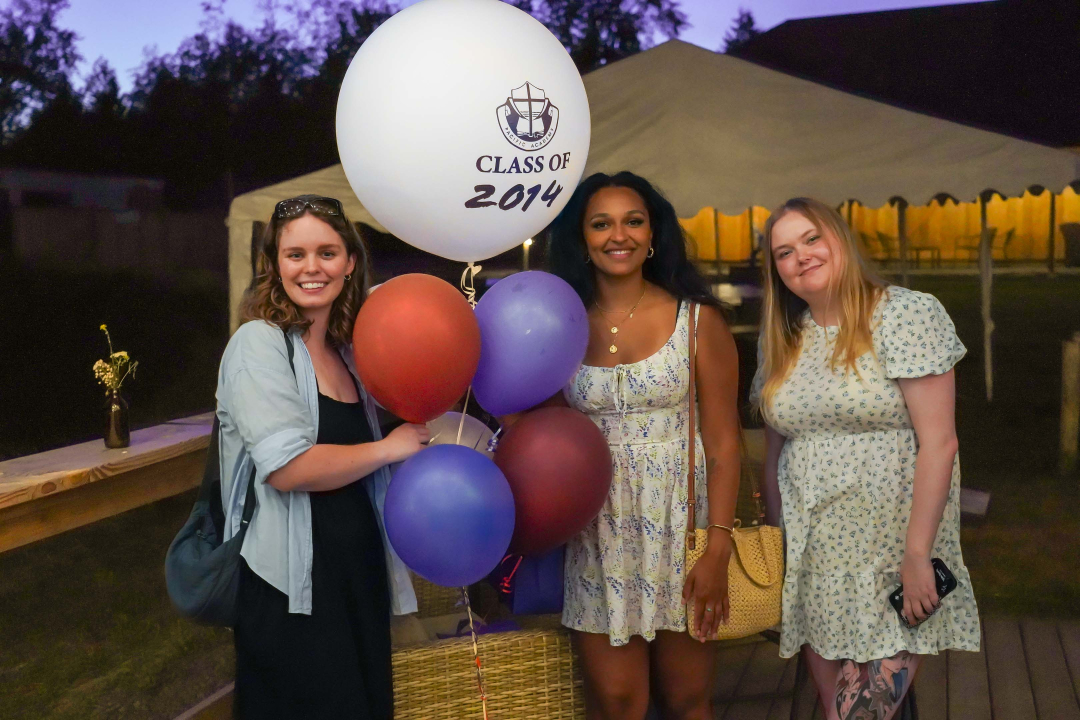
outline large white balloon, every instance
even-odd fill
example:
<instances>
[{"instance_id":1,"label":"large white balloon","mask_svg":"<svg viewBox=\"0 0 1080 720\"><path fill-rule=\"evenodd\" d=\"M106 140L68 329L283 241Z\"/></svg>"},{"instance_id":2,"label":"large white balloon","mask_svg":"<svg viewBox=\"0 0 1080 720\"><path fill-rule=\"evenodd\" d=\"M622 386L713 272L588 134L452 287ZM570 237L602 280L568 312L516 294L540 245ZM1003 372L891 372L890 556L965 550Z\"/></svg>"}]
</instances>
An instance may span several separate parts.
<instances>
[{"instance_id":1,"label":"large white balloon","mask_svg":"<svg viewBox=\"0 0 1080 720\"><path fill-rule=\"evenodd\" d=\"M341 163L354 192L370 213L392 233L418 248L457 261L476 261L507 251L539 232L560 212L582 176L589 148L590 122L588 102L579 73L561 43L533 17L499 0L424 0L390 17L359 49L344 78L337 107L337 140Z\"/></svg>"}]
</instances>

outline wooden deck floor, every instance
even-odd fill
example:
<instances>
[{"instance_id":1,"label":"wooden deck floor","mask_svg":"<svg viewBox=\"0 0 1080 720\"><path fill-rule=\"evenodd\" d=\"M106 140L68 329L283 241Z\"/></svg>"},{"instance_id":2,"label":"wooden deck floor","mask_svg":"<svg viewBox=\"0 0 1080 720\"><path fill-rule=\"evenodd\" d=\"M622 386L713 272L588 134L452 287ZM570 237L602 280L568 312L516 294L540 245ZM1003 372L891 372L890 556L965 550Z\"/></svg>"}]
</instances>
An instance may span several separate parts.
<instances>
[{"instance_id":1,"label":"wooden deck floor","mask_svg":"<svg viewBox=\"0 0 1080 720\"><path fill-rule=\"evenodd\" d=\"M916 678L919 720L1080 720L1080 622L1058 622L1030 619L984 618L982 652L949 652L927 659ZM720 656L715 696L715 716L717 720L787 720L790 716L795 674L795 660L782 660L773 643L764 642L723 649ZM812 684L808 683L800 701L801 720L821 718Z\"/></svg>"},{"instance_id":2,"label":"wooden deck floor","mask_svg":"<svg viewBox=\"0 0 1080 720\"><path fill-rule=\"evenodd\" d=\"M1057 622L1032 619L984 618L982 652L949 652L926 659L916 678L919 720L1080 720L1080 621ZM714 698L715 720L789 720L793 698L796 662L779 658L776 644L764 641L727 647L720 652ZM223 720L230 717L232 684L175 720ZM800 720L822 720L812 683L808 681L800 698ZM656 713L651 711L647 720L658 720ZM461 717L475 717L468 710Z\"/></svg>"}]
</instances>

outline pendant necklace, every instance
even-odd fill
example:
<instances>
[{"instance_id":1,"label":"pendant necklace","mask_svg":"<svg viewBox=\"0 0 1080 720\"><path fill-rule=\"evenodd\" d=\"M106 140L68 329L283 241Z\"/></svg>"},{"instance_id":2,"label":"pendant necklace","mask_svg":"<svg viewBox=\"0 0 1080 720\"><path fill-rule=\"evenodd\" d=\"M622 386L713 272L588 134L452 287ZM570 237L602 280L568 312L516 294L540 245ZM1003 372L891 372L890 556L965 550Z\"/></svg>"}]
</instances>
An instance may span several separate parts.
<instances>
[{"instance_id":1,"label":"pendant necklace","mask_svg":"<svg viewBox=\"0 0 1080 720\"><path fill-rule=\"evenodd\" d=\"M610 312L629 312L628 317L622 321L623 323L632 318L634 312L646 294L647 284L641 295L636 303L627 311L607 311L603 308L594 300L594 304L604 317L610 321L608 314ZM615 342L619 329L618 325L612 324L609 329L612 336L612 342L608 349L610 354L614 354L619 350Z\"/></svg>"}]
</instances>

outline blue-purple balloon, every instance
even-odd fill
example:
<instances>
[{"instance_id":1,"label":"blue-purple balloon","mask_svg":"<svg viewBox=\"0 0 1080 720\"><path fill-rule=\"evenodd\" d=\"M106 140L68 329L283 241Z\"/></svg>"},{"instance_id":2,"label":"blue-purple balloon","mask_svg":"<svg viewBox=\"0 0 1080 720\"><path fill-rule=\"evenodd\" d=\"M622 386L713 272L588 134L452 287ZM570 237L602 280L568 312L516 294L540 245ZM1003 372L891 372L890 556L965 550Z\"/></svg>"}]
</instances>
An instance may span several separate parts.
<instances>
[{"instance_id":1,"label":"blue-purple balloon","mask_svg":"<svg viewBox=\"0 0 1080 720\"><path fill-rule=\"evenodd\" d=\"M478 368L473 380L473 392L480 405L491 414L499 416L530 409L551 397L569 383L583 361L588 343L589 329L586 308L570 284L550 273L528 271L507 276L488 290L476 306L476 316L481 330L481 353Z\"/></svg>"},{"instance_id":2,"label":"blue-purple balloon","mask_svg":"<svg viewBox=\"0 0 1080 720\"><path fill-rule=\"evenodd\" d=\"M466 586L484 579L504 557L513 533L515 518L514 499L505 477L492 460L471 448L455 445L438 445L422 450L400 466L394 475L385 498L384 513L386 531L392 546L404 563L417 574L438 585L453 587Z\"/></svg>"}]
</instances>

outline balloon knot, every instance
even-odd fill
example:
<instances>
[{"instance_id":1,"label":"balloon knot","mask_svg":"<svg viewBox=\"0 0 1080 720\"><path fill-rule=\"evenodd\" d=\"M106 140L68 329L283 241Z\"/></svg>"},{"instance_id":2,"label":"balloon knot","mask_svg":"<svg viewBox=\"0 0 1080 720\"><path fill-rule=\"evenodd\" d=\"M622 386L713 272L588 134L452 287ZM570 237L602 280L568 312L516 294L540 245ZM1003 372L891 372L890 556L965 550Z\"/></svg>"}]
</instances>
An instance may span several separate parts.
<instances>
[{"instance_id":1,"label":"balloon knot","mask_svg":"<svg viewBox=\"0 0 1080 720\"><path fill-rule=\"evenodd\" d=\"M500 426L495 432L489 440L487 444L487 452L493 453L497 451L499 444L499 435L503 428Z\"/></svg>"},{"instance_id":2,"label":"balloon knot","mask_svg":"<svg viewBox=\"0 0 1080 720\"><path fill-rule=\"evenodd\" d=\"M477 304L476 298L475 279L477 275L481 272L482 266L469 262L461 277L460 287L470 305L475 308Z\"/></svg>"}]
</instances>

